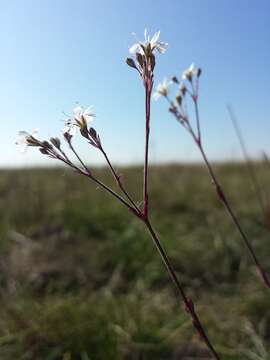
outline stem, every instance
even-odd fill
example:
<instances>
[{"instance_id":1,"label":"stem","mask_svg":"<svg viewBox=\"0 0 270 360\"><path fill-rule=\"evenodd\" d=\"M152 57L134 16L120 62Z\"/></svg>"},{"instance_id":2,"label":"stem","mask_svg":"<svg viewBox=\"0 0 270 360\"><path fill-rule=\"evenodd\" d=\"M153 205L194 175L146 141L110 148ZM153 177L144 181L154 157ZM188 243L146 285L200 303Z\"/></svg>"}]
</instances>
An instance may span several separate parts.
<instances>
[{"instance_id":1,"label":"stem","mask_svg":"<svg viewBox=\"0 0 270 360\"><path fill-rule=\"evenodd\" d=\"M150 222L148 218L144 217L140 210L136 207L130 206L121 196L116 193L110 188L92 175L77 153L72 144L69 144L72 151L80 162L84 169L82 169L73 164L66 155L62 157L55 154L56 158L61 161L65 163L81 174L85 176L100 186L118 200L131 211L133 212L133 214L143 222L148 230L155 244L171 278L177 289L184 303L186 312L191 316L193 326L203 340L215 359L218 360L220 359L218 355L210 341L205 331L195 310L194 304L192 300L188 298L175 272L166 252L161 243ZM103 153L116 179L116 180L120 181L116 172L110 162L104 150L102 150ZM119 186L126 195L127 194L121 183L122 182L118 182Z\"/></svg>"},{"instance_id":2,"label":"stem","mask_svg":"<svg viewBox=\"0 0 270 360\"><path fill-rule=\"evenodd\" d=\"M137 210L132 207L129 203L118 194L109 187L99 180L92 175L88 175L84 173L83 174L85 175L90 179L96 183L113 196L117 199L131 211L135 215L140 218L140 215Z\"/></svg>"},{"instance_id":3,"label":"stem","mask_svg":"<svg viewBox=\"0 0 270 360\"><path fill-rule=\"evenodd\" d=\"M267 287L270 288L270 282L267 275L265 271L261 266L259 261L254 251L252 246L249 241L236 216L227 199L220 184L217 179L202 147L202 146L198 145L199 148L209 173L214 185L215 185L216 191L218 196L225 207L232 220L240 234L248 250L256 265L260 275L261 275L262 279Z\"/></svg>"},{"instance_id":4,"label":"stem","mask_svg":"<svg viewBox=\"0 0 270 360\"><path fill-rule=\"evenodd\" d=\"M198 97L194 98L195 112L197 128L197 140L200 145L201 143L201 138L200 121L198 105L198 101L197 98Z\"/></svg>"},{"instance_id":5,"label":"stem","mask_svg":"<svg viewBox=\"0 0 270 360\"><path fill-rule=\"evenodd\" d=\"M265 285L270 289L270 281L267 274L260 264L260 263L254 251L252 246L249 241L236 216L228 201L220 184L217 179L210 163L209 162L202 145L200 139L196 137L193 130L190 125L189 131L200 151L213 183L215 186L217 194L227 211L233 222L240 234L252 258L256 265L258 271ZM195 111L197 124L200 122L199 117L199 112L197 107L197 111ZM194 99L195 109L196 107L197 101Z\"/></svg>"},{"instance_id":6,"label":"stem","mask_svg":"<svg viewBox=\"0 0 270 360\"><path fill-rule=\"evenodd\" d=\"M102 147L101 145L99 148L103 155L104 155L105 159L108 164L113 175L119 187L124 194L133 206L137 211L139 213L140 211L136 204L131 197L124 187L121 181L121 179L112 165L106 153Z\"/></svg>"},{"instance_id":7,"label":"stem","mask_svg":"<svg viewBox=\"0 0 270 360\"><path fill-rule=\"evenodd\" d=\"M82 160L81 159L80 157L74 148L70 140L68 143L70 148L77 158L80 163L83 167L87 173L88 174L90 175L90 171L89 170Z\"/></svg>"},{"instance_id":8,"label":"stem","mask_svg":"<svg viewBox=\"0 0 270 360\"><path fill-rule=\"evenodd\" d=\"M198 135L196 135L189 121L185 123L180 122L188 132L189 132L200 151L204 161L209 173L211 179L216 189L217 194L226 209L234 224L241 236L254 262L256 266L260 276L266 286L270 289L270 281L268 276L266 272L261 265L257 257L253 248L248 239L237 218L227 199L221 186L217 179L212 167L208 160L203 148L201 140L200 129L200 122L198 106L197 100L197 96L193 96L191 93L191 97L194 103L195 107L195 113L198 132ZM174 115L178 121L181 119L181 114L175 111ZM170 102L170 98L166 100Z\"/></svg>"},{"instance_id":9,"label":"stem","mask_svg":"<svg viewBox=\"0 0 270 360\"><path fill-rule=\"evenodd\" d=\"M140 217L140 212L136 209L138 208L132 206L124 199L118 194L109 187L99 180L92 175L92 174L84 163L79 156L71 143L72 142L69 142L69 146L72 151L75 155L83 167L85 171L77 167L73 164L67 164L74 168L80 173L96 183L122 203L125 206L138 217Z\"/></svg>"},{"instance_id":10,"label":"stem","mask_svg":"<svg viewBox=\"0 0 270 360\"><path fill-rule=\"evenodd\" d=\"M157 248L162 259L172 280L176 287L176 288L184 303L186 312L190 315L194 327L200 336L203 340L215 359L219 360L220 358L210 341L203 327L197 314L192 300L188 298L180 282L177 277L172 265L161 243L150 222L149 219L144 219L143 221L147 228L152 238L154 243Z\"/></svg>"},{"instance_id":11,"label":"stem","mask_svg":"<svg viewBox=\"0 0 270 360\"><path fill-rule=\"evenodd\" d=\"M144 174L143 195L143 204L144 202L143 214L147 219L148 215L148 162L149 146L150 124L150 105L151 97L152 85L152 81L147 78L145 82L145 114L146 118L145 137L145 153L144 170Z\"/></svg>"}]
</instances>

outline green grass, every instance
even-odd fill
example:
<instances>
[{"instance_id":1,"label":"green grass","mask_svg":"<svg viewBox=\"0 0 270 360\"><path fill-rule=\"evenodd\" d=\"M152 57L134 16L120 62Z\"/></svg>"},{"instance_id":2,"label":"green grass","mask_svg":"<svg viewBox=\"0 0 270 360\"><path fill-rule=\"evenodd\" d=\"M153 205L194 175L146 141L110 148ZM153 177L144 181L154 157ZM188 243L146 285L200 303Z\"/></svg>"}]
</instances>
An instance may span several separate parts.
<instances>
[{"instance_id":1,"label":"green grass","mask_svg":"<svg viewBox=\"0 0 270 360\"><path fill-rule=\"evenodd\" d=\"M35 169L31 170L0 170L0 284L1 288L0 339L0 359L50 360L199 359L209 359L208 353L191 326L189 318L176 297L174 288L152 243L142 224L119 204L87 180L65 169ZM239 236L217 198L204 168L199 166L168 166L152 167L150 174L150 200L151 218L186 290L193 300L212 341L224 360L270 359L270 294L257 277L254 266ZM270 272L270 232L266 227L244 164L225 164L215 167L228 196L266 269ZM141 201L141 168L129 168L120 170L128 188L137 201ZM256 164L256 171L265 194L269 188L270 171L261 164ZM97 168L96 173L108 184L114 185L107 171Z\"/></svg>"}]
</instances>

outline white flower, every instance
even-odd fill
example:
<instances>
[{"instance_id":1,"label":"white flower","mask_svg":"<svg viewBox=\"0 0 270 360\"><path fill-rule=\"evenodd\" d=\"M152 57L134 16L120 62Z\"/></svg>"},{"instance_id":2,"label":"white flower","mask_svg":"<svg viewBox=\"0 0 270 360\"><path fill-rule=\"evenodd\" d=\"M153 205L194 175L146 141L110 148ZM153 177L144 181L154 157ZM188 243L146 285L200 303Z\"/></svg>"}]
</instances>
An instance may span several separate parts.
<instances>
[{"instance_id":1,"label":"white flower","mask_svg":"<svg viewBox=\"0 0 270 360\"><path fill-rule=\"evenodd\" d=\"M28 146L39 146L39 142L34 136L39 132L36 129L31 132L33 133L29 133L25 131L19 131L18 136L18 138L15 144L19 146L21 151L21 152L25 152Z\"/></svg>"},{"instance_id":2,"label":"white flower","mask_svg":"<svg viewBox=\"0 0 270 360\"><path fill-rule=\"evenodd\" d=\"M182 75L182 79L184 80L188 79L187 80L191 81L193 76L196 76L198 72L198 70L194 68L194 63L192 63L189 67L189 68L184 71Z\"/></svg>"},{"instance_id":3,"label":"white flower","mask_svg":"<svg viewBox=\"0 0 270 360\"><path fill-rule=\"evenodd\" d=\"M130 47L129 51L132 55L138 52L146 55L146 52L149 48L150 53L151 53L155 50L156 50L160 53L164 53L168 44L163 42L158 41L160 35L160 31L156 32L153 36L151 40L150 37L147 33L147 29L145 29L144 35L145 39L144 42L138 41L133 45Z\"/></svg>"},{"instance_id":4,"label":"white flower","mask_svg":"<svg viewBox=\"0 0 270 360\"><path fill-rule=\"evenodd\" d=\"M95 116L93 112L92 111L92 106L84 110L81 106L76 106L73 110L73 118L68 118L70 119L65 120L65 124L63 130L62 128L63 135L68 134L66 135L72 136L76 134L78 128L85 128L87 125L87 123L93 120Z\"/></svg>"},{"instance_id":5,"label":"white flower","mask_svg":"<svg viewBox=\"0 0 270 360\"><path fill-rule=\"evenodd\" d=\"M73 123L71 119L67 119L65 122L65 125L63 129L62 130L62 131L64 135L67 134L70 136L72 136L76 134L76 130L77 130L76 124Z\"/></svg>"},{"instance_id":6,"label":"white flower","mask_svg":"<svg viewBox=\"0 0 270 360\"><path fill-rule=\"evenodd\" d=\"M163 82L158 84L156 88L156 92L153 94L153 98L157 101L160 96L167 96L168 94L168 88L171 83L171 81L169 81L166 79L164 79Z\"/></svg>"},{"instance_id":7,"label":"white flower","mask_svg":"<svg viewBox=\"0 0 270 360\"><path fill-rule=\"evenodd\" d=\"M85 127L87 123L93 120L95 115L94 114L92 111L92 108L94 107L91 106L84 110L79 106L78 106L73 109L74 117L74 119L78 126L81 127Z\"/></svg>"}]
</instances>

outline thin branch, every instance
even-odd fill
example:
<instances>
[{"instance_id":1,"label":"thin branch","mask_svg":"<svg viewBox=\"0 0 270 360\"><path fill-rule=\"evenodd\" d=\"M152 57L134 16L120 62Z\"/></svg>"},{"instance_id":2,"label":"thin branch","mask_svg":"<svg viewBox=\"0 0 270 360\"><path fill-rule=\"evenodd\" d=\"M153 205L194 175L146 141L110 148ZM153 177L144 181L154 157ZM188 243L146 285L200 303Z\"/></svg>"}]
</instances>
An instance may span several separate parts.
<instances>
[{"instance_id":1,"label":"thin branch","mask_svg":"<svg viewBox=\"0 0 270 360\"><path fill-rule=\"evenodd\" d=\"M75 165L66 157L66 159L65 159L61 157L56 157L74 169L82 175L86 176L88 178L104 189L107 192L113 196L138 217L140 217L140 215L136 208L135 208L129 204L129 203L113 190L105 184L99 180L92 174L84 163L79 156L71 143L69 141L69 145L72 151L75 155L83 167L83 169L80 168Z\"/></svg>"},{"instance_id":2,"label":"thin branch","mask_svg":"<svg viewBox=\"0 0 270 360\"><path fill-rule=\"evenodd\" d=\"M188 119L185 123L181 120L183 115L179 111L176 107L172 112L175 117L181 124L191 135L195 143L198 147L209 173L211 179L215 187L217 195L223 204L232 220L234 224L241 236L256 266L259 274L265 285L270 289L270 281L267 274L261 265L250 242L243 229L227 199L221 186L217 179L217 178L203 148L200 135L200 121L198 105L197 100L198 94L194 92L193 88L193 93L189 92L188 93L193 101L195 108L195 115L198 132L197 136L195 133ZM170 104L174 103L167 97L166 97Z\"/></svg>"},{"instance_id":3,"label":"thin branch","mask_svg":"<svg viewBox=\"0 0 270 360\"><path fill-rule=\"evenodd\" d=\"M102 146L99 147L99 148L103 155L108 165L109 166L113 176L115 179L119 187L124 194L133 206L137 211L139 214L140 210L136 204L127 191L122 183L120 176L117 173L107 155Z\"/></svg>"},{"instance_id":4,"label":"thin branch","mask_svg":"<svg viewBox=\"0 0 270 360\"><path fill-rule=\"evenodd\" d=\"M267 274L261 265L250 242L249 241L233 210L228 201L220 184L218 181L216 176L210 163L200 142L196 141L196 136L194 137L194 132L191 132L191 136L192 135L200 151L211 178L216 189L217 194L219 198L225 207L232 220L240 234L248 250L256 265L258 271L265 285L270 289L270 281ZM199 122L199 118L195 119Z\"/></svg>"},{"instance_id":5,"label":"thin branch","mask_svg":"<svg viewBox=\"0 0 270 360\"><path fill-rule=\"evenodd\" d=\"M109 193L113 196L129 209L133 214L140 218L140 213L124 199L118 194L102 182L96 178L92 175L92 174L88 176L90 180L94 181L94 182L100 186Z\"/></svg>"},{"instance_id":6,"label":"thin branch","mask_svg":"<svg viewBox=\"0 0 270 360\"><path fill-rule=\"evenodd\" d=\"M249 241L239 222L226 197L222 188L215 175L211 165L208 160L203 148L199 147L201 153L208 170L210 176L215 186L218 195L232 219L243 239L256 265L259 267L259 262ZM270 288L269 284L268 285Z\"/></svg>"},{"instance_id":7,"label":"thin branch","mask_svg":"<svg viewBox=\"0 0 270 360\"><path fill-rule=\"evenodd\" d=\"M90 175L90 171L89 170L80 157L73 146L71 141L72 140L68 141L68 144L70 148L80 163L86 172Z\"/></svg>"},{"instance_id":8,"label":"thin branch","mask_svg":"<svg viewBox=\"0 0 270 360\"><path fill-rule=\"evenodd\" d=\"M106 185L92 175L78 155L77 157L84 169L79 168L71 162L67 156L63 157L55 154L57 159L65 163L81 174L85 176L90 180L94 182L114 197L130 210L133 214L143 222L149 232L156 247L167 270L179 294L182 299L185 306L185 310L190 316L192 320L192 324L195 329L203 340L215 359L218 360L220 359L218 355L210 341L195 309L193 301L187 296L183 287L177 277L170 260L166 252L159 239L150 222L149 217L145 218L140 211L140 210L131 206L119 195ZM112 165L111 166L111 172L112 170L116 177L117 175ZM73 153L75 154L77 153L73 146L71 145ZM111 164L107 156L108 164Z\"/></svg>"},{"instance_id":9,"label":"thin branch","mask_svg":"<svg viewBox=\"0 0 270 360\"><path fill-rule=\"evenodd\" d=\"M201 136L200 121L198 105L198 100L196 95L196 98L194 98L195 113L197 129L197 138L200 145L201 143Z\"/></svg>"}]
</instances>

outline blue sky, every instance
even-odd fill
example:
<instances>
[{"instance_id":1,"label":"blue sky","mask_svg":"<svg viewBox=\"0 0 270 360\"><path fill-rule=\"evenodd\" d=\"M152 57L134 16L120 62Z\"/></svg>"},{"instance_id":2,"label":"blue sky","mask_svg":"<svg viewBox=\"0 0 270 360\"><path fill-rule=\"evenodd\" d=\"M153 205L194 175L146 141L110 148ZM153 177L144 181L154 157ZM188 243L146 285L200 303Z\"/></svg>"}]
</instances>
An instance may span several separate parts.
<instances>
[{"instance_id":1,"label":"blue sky","mask_svg":"<svg viewBox=\"0 0 270 360\"><path fill-rule=\"evenodd\" d=\"M125 64L129 46L134 42L133 31L142 39L145 26L151 33L161 29L161 40L169 43L167 52L157 57L155 81L181 72L193 62L202 68L200 107L201 111L203 140L210 158L214 160L241 158L241 151L226 110L226 103L232 103L236 112L251 155L255 157L260 156L262 150L269 152L270 116L269 104L270 84L270 53L269 49L270 31L270 2L266 0L178 0L165 2L161 0L150 1L98 0L45 0L14 0L10 2L2 2L0 18L0 43L2 48L0 62L0 112L2 125L0 135L1 149L0 166L29 166L37 164L44 165L51 163L32 148L25 154L19 153L14 143L18 131L39 128L41 138L59 134L63 125L63 111L70 114L77 101L83 106L94 105L96 114L95 126L101 135L104 145L114 162L123 164L141 162L143 157L144 134L144 108L143 89L136 73ZM153 163L169 161L196 161L200 159L198 152L184 131L167 112L167 104L161 100L152 104L151 151L150 157ZM79 150L86 160L95 164L103 162L97 153L86 144L76 141Z\"/></svg>"}]
</instances>

